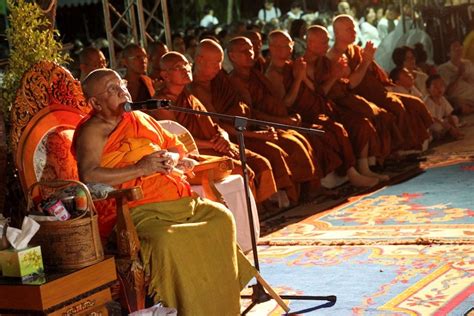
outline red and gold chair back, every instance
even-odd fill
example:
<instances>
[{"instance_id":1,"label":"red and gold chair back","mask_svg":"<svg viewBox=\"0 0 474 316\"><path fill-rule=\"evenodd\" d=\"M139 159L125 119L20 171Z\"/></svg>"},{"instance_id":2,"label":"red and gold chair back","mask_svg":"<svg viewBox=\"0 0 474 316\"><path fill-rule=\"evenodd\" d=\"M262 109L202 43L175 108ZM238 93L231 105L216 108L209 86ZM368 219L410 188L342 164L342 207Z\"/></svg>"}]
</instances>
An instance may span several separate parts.
<instances>
[{"instance_id":1,"label":"red and gold chair back","mask_svg":"<svg viewBox=\"0 0 474 316\"><path fill-rule=\"evenodd\" d=\"M42 61L36 64L24 74L13 105L11 111L11 118L12 126L10 139L22 187L25 193L32 184L38 181L49 181L59 179L71 179L78 180L77 164L70 150L74 131L81 119L91 111L91 107L86 103L79 83L65 68L51 62Z\"/></svg>"}]
</instances>

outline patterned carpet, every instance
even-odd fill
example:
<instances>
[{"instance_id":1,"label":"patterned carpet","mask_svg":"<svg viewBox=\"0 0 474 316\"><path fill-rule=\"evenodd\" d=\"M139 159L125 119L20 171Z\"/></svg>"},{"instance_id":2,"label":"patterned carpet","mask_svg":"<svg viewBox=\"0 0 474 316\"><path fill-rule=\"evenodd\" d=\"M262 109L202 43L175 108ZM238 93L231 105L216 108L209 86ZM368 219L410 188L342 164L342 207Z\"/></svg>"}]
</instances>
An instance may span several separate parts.
<instances>
[{"instance_id":1,"label":"patterned carpet","mask_svg":"<svg viewBox=\"0 0 474 316\"><path fill-rule=\"evenodd\" d=\"M279 228L260 239L259 251L261 274L279 295L337 295L337 303L333 306L324 305L325 301L308 301L296 300L286 301L290 308L290 315L374 315L381 316L422 315L448 315L453 316L474 315L474 200L472 196L474 168L473 152L454 153L437 153L430 156L421 165L424 172L404 182L388 186L371 193L351 198L348 202L332 209L311 215L311 204L302 207L307 210L293 210L266 221L262 228L268 231L273 227ZM283 311L273 299L255 306L247 315L282 315ZM243 300L243 308L249 304L249 300Z\"/></svg>"},{"instance_id":2,"label":"patterned carpet","mask_svg":"<svg viewBox=\"0 0 474 316\"><path fill-rule=\"evenodd\" d=\"M420 175L405 182L384 188L376 192L356 198L350 202L328 211L314 215L296 223L287 226L261 239L259 244L266 245L324 245L413 244L434 243L447 244L474 243L474 216L472 192L474 192L474 162L469 161L446 166L445 163L433 166ZM286 221L285 216L292 216L287 214L275 220Z\"/></svg>"},{"instance_id":3,"label":"patterned carpet","mask_svg":"<svg viewBox=\"0 0 474 316\"><path fill-rule=\"evenodd\" d=\"M377 315L381 316L396 315L464 315L474 304L474 248L468 245L444 245L428 246L418 245L394 246L385 245L381 246L282 246L260 247L261 273L279 294L316 295L338 295L335 306L318 308L324 302L292 300L288 302L292 313L308 315ZM247 315L281 315L283 311L273 300L260 305Z\"/></svg>"}]
</instances>

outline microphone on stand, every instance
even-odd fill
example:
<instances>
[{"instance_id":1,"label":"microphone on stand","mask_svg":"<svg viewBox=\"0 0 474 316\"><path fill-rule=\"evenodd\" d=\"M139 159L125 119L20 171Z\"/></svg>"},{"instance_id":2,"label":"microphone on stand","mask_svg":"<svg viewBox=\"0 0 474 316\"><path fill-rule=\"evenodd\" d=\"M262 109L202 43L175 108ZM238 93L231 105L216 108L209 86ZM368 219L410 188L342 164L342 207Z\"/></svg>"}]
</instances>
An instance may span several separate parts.
<instances>
[{"instance_id":1,"label":"microphone on stand","mask_svg":"<svg viewBox=\"0 0 474 316\"><path fill-rule=\"evenodd\" d=\"M130 112L136 110L154 110L162 108L165 108L171 105L172 101L171 100L161 99L163 100L157 99L149 99L149 100L138 102L128 102L124 103L123 108L125 112Z\"/></svg>"}]
</instances>

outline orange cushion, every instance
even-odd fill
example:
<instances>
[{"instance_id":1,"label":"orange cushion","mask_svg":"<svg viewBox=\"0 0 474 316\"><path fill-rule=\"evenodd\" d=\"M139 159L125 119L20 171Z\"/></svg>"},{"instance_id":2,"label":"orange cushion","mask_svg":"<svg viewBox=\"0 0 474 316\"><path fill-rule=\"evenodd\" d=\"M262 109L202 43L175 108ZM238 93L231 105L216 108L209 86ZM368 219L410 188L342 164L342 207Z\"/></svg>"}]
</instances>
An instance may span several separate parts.
<instances>
[{"instance_id":1,"label":"orange cushion","mask_svg":"<svg viewBox=\"0 0 474 316\"><path fill-rule=\"evenodd\" d=\"M64 127L58 127L47 134L38 146L35 152L35 168L36 178L41 181L48 181L60 179L69 179L78 180L77 162L71 153L71 147L74 130Z\"/></svg>"},{"instance_id":2,"label":"orange cushion","mask_svg":"<svg viewBox=\"0 0 474 316\"><path fill-rule=\"evenodd\" d=\"M71 148L74 130L66 127L58 127L46 134L36 149L34 157L36 178L39 181L50 181L60 179L64 179L79 180L77 166L77 162L71 151ZM114 200L107 200L105 201L99 201L94 203L98 212L99 230L103 239L111 233L116 222L116 209ZM43 193L52 193L45 189Z\"/></svg>"}]
</instances>

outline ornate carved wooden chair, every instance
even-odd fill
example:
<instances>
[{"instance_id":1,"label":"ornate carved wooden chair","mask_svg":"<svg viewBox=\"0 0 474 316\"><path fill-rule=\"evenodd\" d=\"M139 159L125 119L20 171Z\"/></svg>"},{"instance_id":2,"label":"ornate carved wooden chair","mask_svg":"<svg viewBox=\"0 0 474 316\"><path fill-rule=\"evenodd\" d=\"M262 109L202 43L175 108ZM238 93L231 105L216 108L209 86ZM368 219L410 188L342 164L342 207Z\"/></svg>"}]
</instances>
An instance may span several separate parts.
<instances>
[{"instance_id":1,"label":"ornate carved wooden chair","mask_svg":"<svg viewBox=\"0 0 474 316\"><path fill-rule=\"evenodd\" d=\"M11 112L12 129L10 139L22 187L26 195L30 186L37 181L49 181L59 179L78 179L77 167L76 162L70 151L74 130L81 119L91 111L90 106L85 102L80 85L65 68L50 62L39 62L26 72L23 77L14 103ZM122 298L131 312L144 308L145 298L145 273L139 257L139 240L134 226L132 222L127 201L142 198L141 188L134 188L125 190L116 190L109 193L107 198L115 200L117 217L116 230L117 251L115 255L117 270L124 294ZM199 177L208 181L204 181L205 191L214 192L209 186L213 181L212 172L207 171L217 166L225 173L232 169L230 158L214 166L202 167L204 173ZM39 198L40 192L33 192L33 198Z\"/></svg>"},{"instance_id":2,"label":"ornate carved wooden chair","mask_svg":"<svg viewBox=\"0 0 474 316\"><path fill-rule=\"evenodd\" d=\"M74 130L81 119L90 112L91 108L85 101L79 84L66 69L53 63L44 61L36 64L24 74L11 111L11 119L12 125L10 140L20 180L25 196L30 186L37 181L53 181L59 179L78 179L76 162L70 151ZM141 191L139 187L129 190L117 190L110 193L107 198L115 199L117 218L116 232L117 236L117 243L116 264L120 281L129 285L124 288L124 300L131 310L141 309L144 305L145 289L145 277L144 272L139 262L139 241L129 213L127 201L141 198ZM40 192L36 190L33 194L33 199L40 198Z\"/></svg>"}]
</instances>

